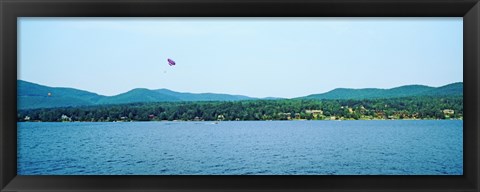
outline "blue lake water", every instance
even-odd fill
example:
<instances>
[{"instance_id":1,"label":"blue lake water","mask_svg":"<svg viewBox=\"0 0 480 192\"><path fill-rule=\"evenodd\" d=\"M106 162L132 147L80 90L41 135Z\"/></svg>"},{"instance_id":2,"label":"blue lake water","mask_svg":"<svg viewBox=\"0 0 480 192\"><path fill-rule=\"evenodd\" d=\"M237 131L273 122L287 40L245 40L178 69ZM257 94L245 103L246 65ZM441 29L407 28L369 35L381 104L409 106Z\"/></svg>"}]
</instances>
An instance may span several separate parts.
<instances>
[{"instance_id":1,"label":"blue lake water","mask_svg":"<svg viewBox=\"0 0 480 192\"><path fill-rule=\"evenodd\" d=\"M213 123L209 122L85 122L60 123L32 122L18 123L18 175L25 175L252 175L463 175L463 120L379 120L377 121L237 121Z\"/></svg>"}]
</instances>

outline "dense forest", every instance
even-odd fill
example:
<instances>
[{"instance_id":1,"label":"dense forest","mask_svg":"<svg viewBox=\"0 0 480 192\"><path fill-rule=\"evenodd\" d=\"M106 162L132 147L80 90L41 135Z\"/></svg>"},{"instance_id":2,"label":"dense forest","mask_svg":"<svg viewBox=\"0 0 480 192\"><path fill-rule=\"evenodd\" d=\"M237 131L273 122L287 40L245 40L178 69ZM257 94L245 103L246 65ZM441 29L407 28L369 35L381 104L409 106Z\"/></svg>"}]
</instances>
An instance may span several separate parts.
<instances>
[{"instance_id":1,"label":"dense forest","mask_svg":"<svg viewBox=\"0 0 480 192\"><path fill-rule=\"evenodd\" d=\"M346 120L373 119L463 119L463 97L459 96L440 97L428 96L412 97L381 99L347 100L282 99L276 100L217 101L166 102L148 103L141 103L77 107L51 108L19 110L17 116L17 121L37 121L48 122L71 121L159 121L163 120L196 121L269 120Z\"/></svg>"}]
</instances>

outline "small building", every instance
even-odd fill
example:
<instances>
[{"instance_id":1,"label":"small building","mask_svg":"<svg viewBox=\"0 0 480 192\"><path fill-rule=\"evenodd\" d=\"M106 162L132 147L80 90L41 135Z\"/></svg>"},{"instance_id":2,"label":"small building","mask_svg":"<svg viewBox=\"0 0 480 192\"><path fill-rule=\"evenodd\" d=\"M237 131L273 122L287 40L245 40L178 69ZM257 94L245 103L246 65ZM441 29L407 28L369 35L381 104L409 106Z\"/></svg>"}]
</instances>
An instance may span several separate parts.
<instances>
[{"instance_id":1,"label":"small building","mask_svg":"<svg viewBox=\"0 0 480 192\"><path fill-rule=\"evenodd\" d=\"M27 121L31 120L30 119L30 117L29 116L25 116L24 120Z\"/></svg>"},{"instance_id":2,"label":"small building","mask_svg":"<svg viewBox=\"0 0 480 192\"><path fill-rule=\"evenodd\" d=\"M280 117L285 118L288 120L292 119L291 118L291 113L278 113L278 116L282 116Z\"/></svg>"},{"instance_id":3,"label":"small building","mask_svg":"<svg viewBox=\"0 0 480 192\"><path fill-rule=\"evenodd\" d=\"M300 119L301 117L300 113L295 113L295 117L296 119Z\"/></svg>"},{"instance_id":4,"label":"small building","mask_svg":"<svg viewBox=\"0 0 480 192\"><path fill-rule=\"evenodd\" d=\"M323 115L323 111L321 110L306 110L305 113L310 114L312 114L314 118L319 118L317 117Z\"/></svg>"},{"instance_id":5,"label":"small building","mask_svg":"<svg viewBox=\"0 0 480 192\"><path fill-rule=\"evenodd\" d=\"M62 114L61 119L61 121L71 121L71 117L69 117L66 115Z\"/></svg>"},{"instance_id":6,"label":"small building","mask_svg":"<svg viewBox=\"0 0 480 192\"><path fill-rule=\"evenodd\" d=\"M453 115L454 114L454 110L450 109L444 109L443 111L444 115Z\"/></svg>"},{"instance_id":7,"label":"small building","mask_svg":"<svg viewBox=\"0 0 480 192\"><path fill-rule=\"evenodd\" d=\"M309 114L318 115L323 115L323 111L321 110L305 110L305 113Z\"/></svg>"}]
</instances>

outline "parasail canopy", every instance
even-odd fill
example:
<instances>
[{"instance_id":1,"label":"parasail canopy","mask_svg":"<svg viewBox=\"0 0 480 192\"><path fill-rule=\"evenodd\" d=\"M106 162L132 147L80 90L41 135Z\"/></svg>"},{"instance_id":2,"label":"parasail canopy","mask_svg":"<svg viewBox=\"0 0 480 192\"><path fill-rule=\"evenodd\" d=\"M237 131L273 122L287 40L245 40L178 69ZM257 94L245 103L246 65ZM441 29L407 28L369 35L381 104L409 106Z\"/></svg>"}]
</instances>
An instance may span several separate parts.
<instances>
[{"instance_id":1,"label":"parasail canopy","mask_svg":"<svg viewBox=\"0 0 480 192\"><path fill-rule=\"evenodd\" d=\"M172 60L169 58L167 60L169 65L172 66L174 66L176 63Z\"/></svg>"}]
</instances>

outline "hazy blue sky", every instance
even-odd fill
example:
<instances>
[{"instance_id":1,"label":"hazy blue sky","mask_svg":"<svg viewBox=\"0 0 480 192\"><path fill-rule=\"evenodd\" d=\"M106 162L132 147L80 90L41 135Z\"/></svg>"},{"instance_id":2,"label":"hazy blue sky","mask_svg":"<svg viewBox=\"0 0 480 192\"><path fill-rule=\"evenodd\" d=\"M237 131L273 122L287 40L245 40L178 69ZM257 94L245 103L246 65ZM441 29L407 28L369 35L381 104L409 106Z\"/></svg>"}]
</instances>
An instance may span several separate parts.
<instances>
[{"instance_id":1,"label":"hazy blue sky","mask_svg":"<svg viewBox=\"0 0 480 192\"><path fill-rule=\"evenodd\" d=\"M463 19L459 18L247 18L57 18L19 18L19 62L18 79L55 87L71 87L106 95L114 95L136 88L158 89L163 88L184 92L202 93L206 92L236 94L258 97L294 97L326 92L335 88L390 88L410 84L421 84L431 86L440 86L463 81ZM170 67L166 58L174 59L178 65Z\"/></svg>"}]
</instances>

